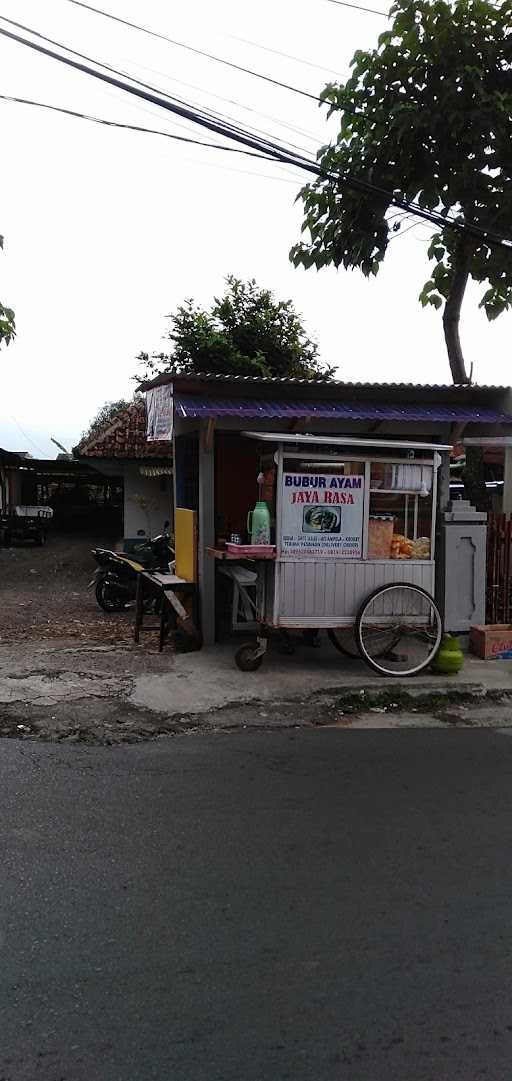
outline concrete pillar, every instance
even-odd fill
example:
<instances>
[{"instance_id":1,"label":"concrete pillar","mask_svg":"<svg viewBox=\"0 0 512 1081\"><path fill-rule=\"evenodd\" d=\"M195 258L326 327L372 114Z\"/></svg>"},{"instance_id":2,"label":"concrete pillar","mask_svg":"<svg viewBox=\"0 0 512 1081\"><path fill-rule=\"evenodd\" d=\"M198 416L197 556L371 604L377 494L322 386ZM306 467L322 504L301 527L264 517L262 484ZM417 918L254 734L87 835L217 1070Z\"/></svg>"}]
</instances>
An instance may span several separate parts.
<instances>
[{"instance_id":1,"label":"concrete pillar","mask_svg":"<svg viewBox=\"0 0 512 1081\"><path fill-rule=\"evenodd\" d=\"M504 477L502 509L503 513L508 515L512 514L512 446L505 446L504 451Z\"/></svg>"},{"instance_id":2,"label":"concrete pillar","mask_svg":"<svg viewBox=\"0 0 512 1081\"><path fill-rule=\"evenodd\" d=\"M215 541L214 474L214 435L207 421L201 421L199 440L199 531L198 570L201 626L204 646L209 646L215 643L215 560L206 554L205 547L214 545Z\"/></svg>"},{"instance_id":3,"label":"concrete pillar","mask_svg":"<svg viewBox=\"0 0 512 1081\"><path fill-rule=\"evenodd\" d=\"M444 616L445 630L450 633L461 634L468 633L472 625L485 623L486 601L486 513L477 511L466 499L448 503L448 507L441 517L441 542L439 556L439 572L437 584L437 595Z\"/></svg>"}]
</instances>

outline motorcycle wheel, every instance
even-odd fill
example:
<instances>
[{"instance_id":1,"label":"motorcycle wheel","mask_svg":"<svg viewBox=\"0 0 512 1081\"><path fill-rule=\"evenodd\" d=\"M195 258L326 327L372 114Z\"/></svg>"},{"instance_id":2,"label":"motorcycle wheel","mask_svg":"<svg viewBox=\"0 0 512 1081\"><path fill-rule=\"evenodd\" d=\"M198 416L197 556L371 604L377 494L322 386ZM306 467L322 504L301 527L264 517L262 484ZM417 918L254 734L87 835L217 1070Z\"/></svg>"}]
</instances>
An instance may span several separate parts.
<instances>
[{"instance_id":1,"label":"motorcycle wheel","mask_svg":"<svg viewBox=\"0 0 512 1081\"><path fill-rule=\"evenodd\" d=\"M124 610L127 606L127 601L126 596L117 589L113 583L105 579L100 579L95 588L95 594L98 605L106 612L115 612Z\"/></svg>"}]
</instances>

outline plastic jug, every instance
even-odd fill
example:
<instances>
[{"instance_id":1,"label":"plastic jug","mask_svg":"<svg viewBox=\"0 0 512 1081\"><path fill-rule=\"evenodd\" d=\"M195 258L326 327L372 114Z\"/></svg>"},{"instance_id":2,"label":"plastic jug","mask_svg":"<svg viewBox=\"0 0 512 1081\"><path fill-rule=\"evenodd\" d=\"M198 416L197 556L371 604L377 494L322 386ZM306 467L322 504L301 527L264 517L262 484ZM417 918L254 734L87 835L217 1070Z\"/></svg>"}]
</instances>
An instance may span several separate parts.
<instances>
[{"instance_id":1,"label":"plastic jug","mask_svg":"<svg viewBox=\"0 0 512 1081\"><path fill-rule=\"evenodd\" d=\"M250 544L270 544L270 515L268 507L265 501L257 501L254 510L249 511L247 519L247 528L250 535Z\"/></svg>"}]
</instances>

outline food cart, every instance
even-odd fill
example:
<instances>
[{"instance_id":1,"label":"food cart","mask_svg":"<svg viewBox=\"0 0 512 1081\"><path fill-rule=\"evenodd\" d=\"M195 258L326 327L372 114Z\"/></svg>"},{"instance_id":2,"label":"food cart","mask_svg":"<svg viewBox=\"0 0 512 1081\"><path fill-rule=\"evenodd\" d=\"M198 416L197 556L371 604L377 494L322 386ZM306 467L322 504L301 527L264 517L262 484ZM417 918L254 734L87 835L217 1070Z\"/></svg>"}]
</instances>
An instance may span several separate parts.
<instances>
[{"instance_id":1,"label":"food cart","mask_svg":"<svg viewBox=\"0 0 512 1081\"><path fill-rule=\"evenodd\" d=\"M240 646L234 660L242 671L254 671L261 666L272 630L326 631L335 647L343 654L360 657L380 675L411 676L427 668L435 658L442 638L442 618L434 599L437 473L449 445L395 440L248 431L243 436L259 441L261 457L260 496L268 501L273 530L272 543L264 553L253 551L257 575L257 640ZM211 551L218 558L236 559L251 557L251 545L227 544L225 552Z\"/></svg>"}]
</instances>

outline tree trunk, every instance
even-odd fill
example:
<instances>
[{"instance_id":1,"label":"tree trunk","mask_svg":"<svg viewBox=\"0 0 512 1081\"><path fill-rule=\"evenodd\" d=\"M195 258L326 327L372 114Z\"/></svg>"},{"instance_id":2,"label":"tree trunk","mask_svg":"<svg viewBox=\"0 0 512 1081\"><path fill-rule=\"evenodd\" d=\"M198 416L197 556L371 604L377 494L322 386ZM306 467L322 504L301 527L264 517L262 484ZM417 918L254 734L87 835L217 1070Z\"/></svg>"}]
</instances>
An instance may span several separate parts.
<instances>
[{"instance_id":1,"label":"tree trunk","mask_svg":"<svg viewBox=\"0 0 512 1081\"><path fill-rule=\"evenodd\" d=\"M446 301L443 316L443 326L449 361L454 384L462 385L471 383L471 378L467 373L459 335L459 328L461 308L469 276L469 266L471 251L465 240L461 238L454 259L454 276L450 293ZM466 452L466 464L464 475L465 496L479 510L488 511L491 505L485 483L485 471L482 447L467 447Z\"/></svg>"},{"instance_id":2,"label":"tree trunk","mask_svg":"<svg viewBox=\"0 0 512 1081\"><path fill-rule=\"evenodd\" d=\"M485 482L485 468L482 448L478 446L468 446L466 449L466 464L463 475L464 485L464 495L477 510L488 512L491 507L491 500Z\"/></svg>"},{"instance_id":3,"label":"tree trunk","mask_svg":"<svg viewBox=\"0 0 512 1081\"><path fill-rule=\"evenodd\" d=\"M469 275L469 252L463 241L459 245L455 259L454 276L451 291L446 301L443 316L443 326L449 361L454 384L469 384L471 380L467 373L459 336L459 327L461 307Z\"/></svg>"}]
</instances>

